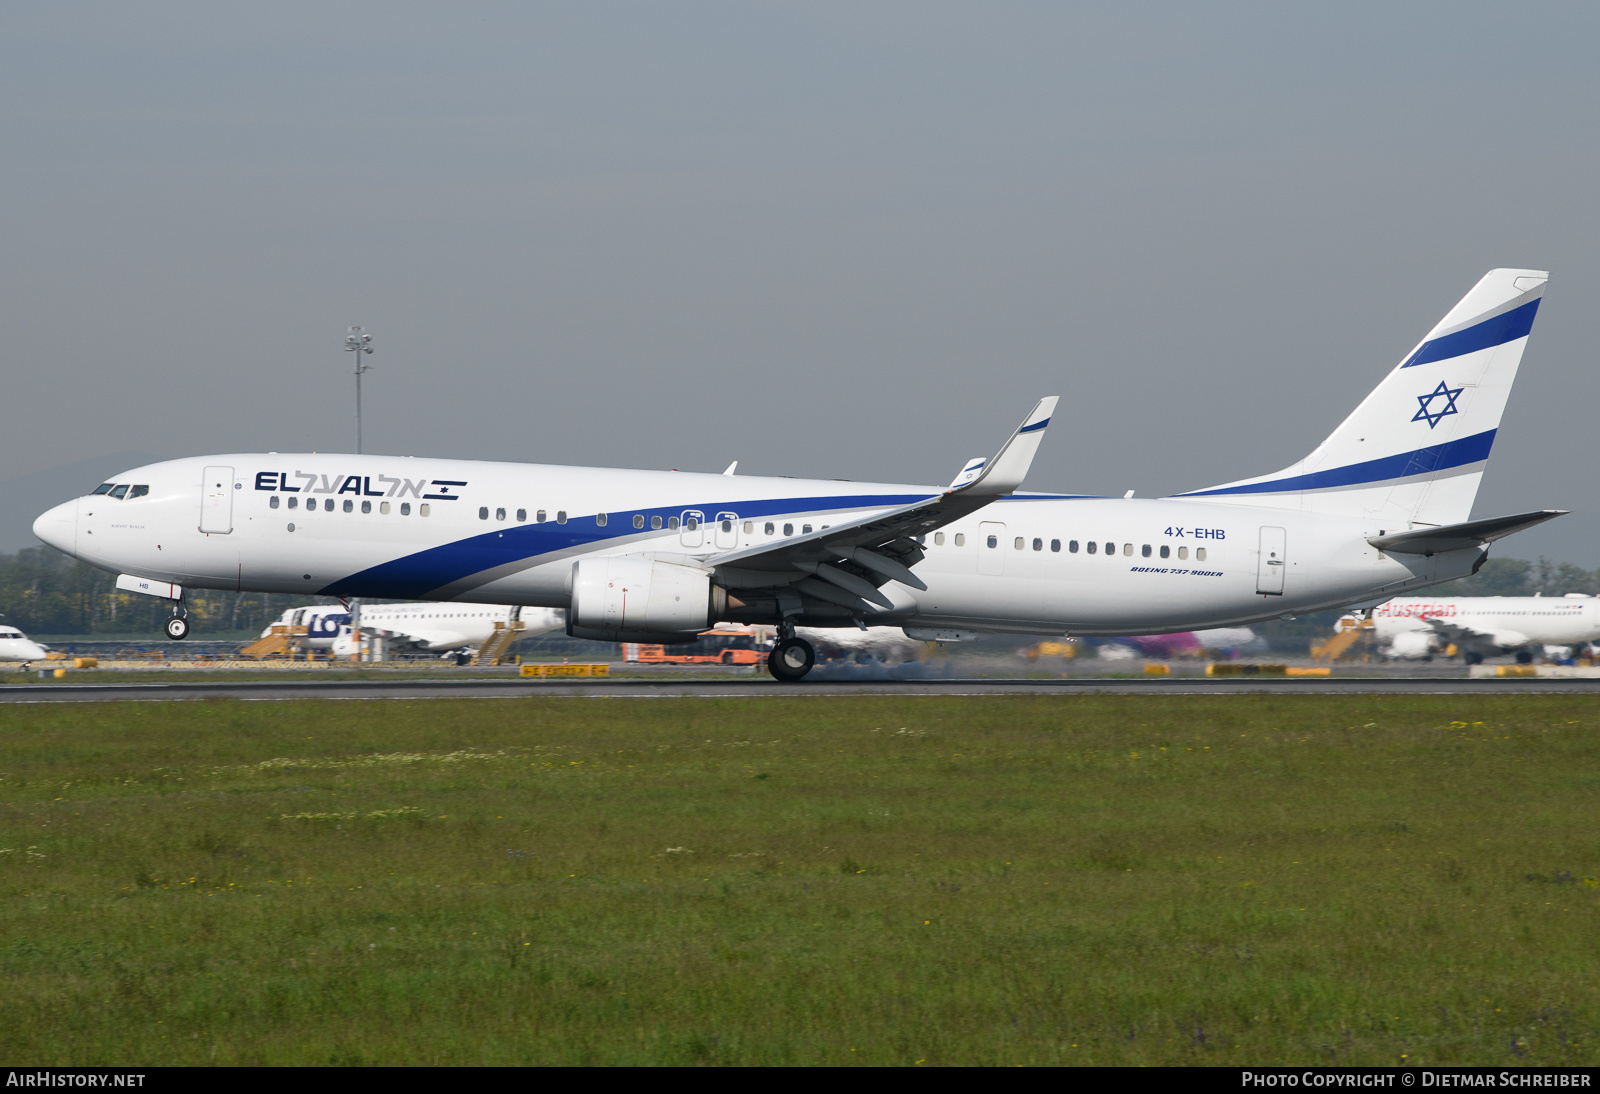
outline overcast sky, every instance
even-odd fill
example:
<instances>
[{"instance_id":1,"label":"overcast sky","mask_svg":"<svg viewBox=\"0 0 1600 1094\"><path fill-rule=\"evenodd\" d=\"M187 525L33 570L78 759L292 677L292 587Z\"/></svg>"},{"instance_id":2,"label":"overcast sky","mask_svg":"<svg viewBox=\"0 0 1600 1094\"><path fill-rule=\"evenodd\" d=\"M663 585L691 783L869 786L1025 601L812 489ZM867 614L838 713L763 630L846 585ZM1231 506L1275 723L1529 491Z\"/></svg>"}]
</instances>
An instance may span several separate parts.
<instances>
[{"instance_id":1,"label":"overcast sky","mask_svg":"<svg viewBox=\"0 0 1600 1094\"><path fill-rule=\"evenodd\" d=\"M1600 478L1595 475L1594 303L1600 296L1597 4L1427 4L617 3L9 3L0 6L0 339L5 383L0 478L77 494L93 461L258 450L351 450L355 433L345 327L361 323L377 336L365 393L369 452L721 471L946 483L968 455L991 452L1041 394L1064 396L1028 487L1149 497L1275 470L1306 454L1489 267L1526 265L1554 272L1474 513L1569 507L1576 515L1505 542L1498 553L1600 565ZM0 516L0 550L31 544L28 502Z\"/></svg>"}]
</instances>

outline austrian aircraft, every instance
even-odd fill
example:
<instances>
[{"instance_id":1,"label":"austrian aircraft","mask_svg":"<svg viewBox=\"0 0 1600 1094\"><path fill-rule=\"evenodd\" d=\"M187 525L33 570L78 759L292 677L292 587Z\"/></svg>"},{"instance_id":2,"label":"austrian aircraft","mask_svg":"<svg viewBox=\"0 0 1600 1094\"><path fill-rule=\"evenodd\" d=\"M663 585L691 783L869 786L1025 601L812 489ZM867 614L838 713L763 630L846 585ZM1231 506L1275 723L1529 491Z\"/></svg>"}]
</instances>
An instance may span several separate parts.
<instances>
[{"instance_id":1,"label":"austrian aircraft","mask_svg":"<svg viewBox=\"0 0 1600 1094\"><path fill-rule=\"evenodd\" d=\"M1466 663L1481 663L1485 657L1509 654L1526 663L1544 646L1573 646L1600 641L1600 599L1582 594L1569 594L1563 597L1476 597L1445 599L1394 599L1374 610L1371 615L1379 644L1394 658L1423 658L1455 645Z\"/></svg>"},{"instance_id":2,"label":"austrian aircraft","mask_svg":"<svg viewBox=\"0 0 1600 1094\"><path fill-rule=\"evenodd\" d=\"M814 663L814 650L794 628L898 625L913 639L955 640L985 632L1120 636L1232 626L1326 608L1369 605L1475 571L1492 541L1561 514L1551 509L1471 521L1470 512L1546 282L1544 271L1499 268L1488 273L1309 456L1278 472L1152 500L1019 491L1058 400L1043 398L992 458L971 458L947 487L355 455L265 453L216 455L148 464L39 516L33 530L45 543L118 575L118 587L171 599L170 637L187 634L183 594L188 587L561 608L571 636L604 641L681 642L718 622L771 624L779 628L768 666L778 680L799 680Z\"/></svg>"},{"instance_id":3,"label":"austrian aircraft","mask_svg":"<svg viewBox=\"0 0 1600 1094\"><path fill-rule=\"evenodd\" d=\"M383 635L391 651L402 645L421 651L436 652L479 648L494 632L496 623L505 623L515 618L523 624L522 635L535 636L563 626L562 612L550 609L519 609L515 606L452 602L360 604L360 626L363 633ZM286 610L275 624L306 627L303 645L345 655L356 652L354 612L341 605L316 605ZM271 624L262 633L263 638L271 634Z\"/></svg>"}]
</instances>

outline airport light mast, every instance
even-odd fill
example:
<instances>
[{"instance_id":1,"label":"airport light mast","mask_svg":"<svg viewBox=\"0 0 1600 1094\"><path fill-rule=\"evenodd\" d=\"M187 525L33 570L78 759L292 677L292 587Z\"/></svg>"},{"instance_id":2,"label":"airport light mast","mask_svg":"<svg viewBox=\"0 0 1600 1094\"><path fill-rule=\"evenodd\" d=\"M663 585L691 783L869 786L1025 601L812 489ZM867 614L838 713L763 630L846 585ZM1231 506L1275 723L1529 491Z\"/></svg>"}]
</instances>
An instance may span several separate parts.
<instances>
[{"instance_id":1,"label":"airport light mast","mask_svg":"<svg viewBox=\"0 0 1600 1094\"><path fill-rule=\"evenodd\" d=\"M356 453L361 454L362 448L361 375L374 366L364 362L363 356L373 354L372 337L359 326L350 326L345 341L344 350L355 354L354 363L356 406ZM368 651L362 628L360 599L356 598L351 603L352 636L357 650L355 660L365 661Z\"/></svg>"},{"instance_id":2,"label":"airport light mast","mask_svg":"<svg viewBox=\"0 0 1600 1094\"><path fill-rule=\"evenodd\" d=\"M371 345L372 337L359 326L351 326L345 340L344 350L355 354L354 363L356 402L356 443L355 452L360 455L362 447L361 374L375 366L363 362L363 354L370 356L374 351Z\"/></svg>"}]
</instances>

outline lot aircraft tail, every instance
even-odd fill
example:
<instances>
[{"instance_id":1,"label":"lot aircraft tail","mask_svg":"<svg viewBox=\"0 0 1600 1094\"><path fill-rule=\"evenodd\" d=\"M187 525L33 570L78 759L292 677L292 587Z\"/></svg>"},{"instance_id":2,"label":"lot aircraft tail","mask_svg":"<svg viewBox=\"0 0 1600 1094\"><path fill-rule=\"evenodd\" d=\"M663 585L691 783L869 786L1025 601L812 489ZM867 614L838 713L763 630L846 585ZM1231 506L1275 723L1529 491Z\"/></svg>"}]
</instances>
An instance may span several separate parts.
<instances>
[{"instance_id":1,"label":"lot aircraft tail","mask_svg":"<svg viewBox=\"0 0 1600 1094\"><path fill-rule=\"evenodd\" d=\"M1304 459L1279 472L1178 495L1182 497L1371 518L1389 530L1417 525L1448 525L1467 521L1549 273L1523 269L1491 269L1323 443Z\"/></svg>"}]
</instances>

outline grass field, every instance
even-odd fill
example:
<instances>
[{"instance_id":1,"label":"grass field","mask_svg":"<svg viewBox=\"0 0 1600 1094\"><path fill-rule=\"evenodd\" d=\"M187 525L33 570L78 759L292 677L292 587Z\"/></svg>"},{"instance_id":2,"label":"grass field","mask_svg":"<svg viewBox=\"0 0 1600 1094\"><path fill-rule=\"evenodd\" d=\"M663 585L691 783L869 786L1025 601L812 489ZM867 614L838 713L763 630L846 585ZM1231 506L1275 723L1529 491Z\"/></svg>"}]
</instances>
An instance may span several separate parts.
<instances>
[{"instance_id":1,"label":"grass field","mask_svg":"<svg viewBox=\"0 0 1600 1094\"><path fill-rule=\"evenodd\" d=\"M57 704L0 707L0 1054L8 1064L798 1064L1593 1063L1599 1056L1600 702L1582 697L1073 696L962 698L585 699Z\"/></svg>"}]
</instances>

